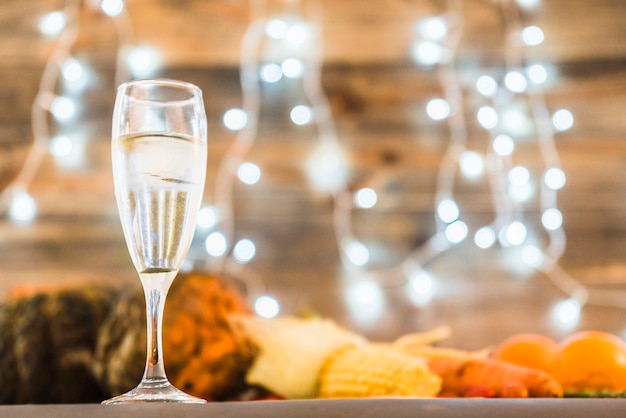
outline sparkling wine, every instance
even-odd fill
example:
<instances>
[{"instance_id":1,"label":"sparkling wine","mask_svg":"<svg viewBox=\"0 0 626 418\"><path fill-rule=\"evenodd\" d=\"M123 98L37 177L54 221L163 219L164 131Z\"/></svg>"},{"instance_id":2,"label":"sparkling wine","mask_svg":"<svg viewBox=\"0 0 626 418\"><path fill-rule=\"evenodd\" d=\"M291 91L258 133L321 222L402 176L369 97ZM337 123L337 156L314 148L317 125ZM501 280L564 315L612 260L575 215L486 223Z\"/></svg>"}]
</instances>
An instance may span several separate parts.
<instances>
[{"instance_id":1,"label":"sparkling wine","mask_svg":"<svg viewBox=\"0 0 626 418\"><path fill-rule=\"evenodd\" d=\"M201 202L206 166L206 144L194 138L177 134L143 134L115 137L112 149L114 181L122 225L128 247L135 266L140 273L155 273L178 270L190 246L197 212Z\"/></svg>"}]
</instances>

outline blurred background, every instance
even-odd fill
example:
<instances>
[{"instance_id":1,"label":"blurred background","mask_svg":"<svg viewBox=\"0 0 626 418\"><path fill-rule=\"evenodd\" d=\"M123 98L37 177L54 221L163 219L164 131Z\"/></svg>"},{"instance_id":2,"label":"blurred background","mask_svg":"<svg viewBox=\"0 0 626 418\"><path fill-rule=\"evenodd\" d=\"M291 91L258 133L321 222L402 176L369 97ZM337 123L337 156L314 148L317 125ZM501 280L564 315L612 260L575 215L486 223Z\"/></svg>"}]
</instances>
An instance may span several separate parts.
<instances>
[{"instance_id":1,"label":"blurred background","mask_svg":"<svg viewBox=\"0 0 626 418\"><path fill-rule=\"evenodd\" d=\"M0 5L0 296L18 285L84 282L140 285L124 243L113 194L110 160L110 124L116 85L130 79L156 77L183 79L202 87L209 121L209 164L205 194L193 245L184 268L216 272L237 285L259 315L317 313L378 339L392 339L403 333L448 324L453 332L448 344L476 349L520 331L540 332L558 339L576 329L600 329L623 335L626 331L626 138L626 3L621 0L385 0L370 2L347 0L157 0L149 2L137 0L4 0Z\"/></svg>"}]
</instances>

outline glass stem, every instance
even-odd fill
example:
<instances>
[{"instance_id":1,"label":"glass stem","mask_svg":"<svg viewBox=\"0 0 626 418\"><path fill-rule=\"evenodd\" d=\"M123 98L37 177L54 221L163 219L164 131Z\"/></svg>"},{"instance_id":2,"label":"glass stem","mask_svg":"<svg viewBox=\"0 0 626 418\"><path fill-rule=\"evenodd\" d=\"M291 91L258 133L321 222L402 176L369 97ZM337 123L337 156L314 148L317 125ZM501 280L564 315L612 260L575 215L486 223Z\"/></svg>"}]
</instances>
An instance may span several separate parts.
<instances>
[{"instance_id":1,"label":"glass stem","mask_svg":"<svg viewBox=\"0 0 626 418\"><path fill-rule=\"evenodd\" d=\"M162 322L166 296L173 278L166 280L142 280L146 302L147 330L147 349L146 364L142 380L142 384L155 385L168 384L164 365L162 343Z\"/></svg>"}]
</instances>

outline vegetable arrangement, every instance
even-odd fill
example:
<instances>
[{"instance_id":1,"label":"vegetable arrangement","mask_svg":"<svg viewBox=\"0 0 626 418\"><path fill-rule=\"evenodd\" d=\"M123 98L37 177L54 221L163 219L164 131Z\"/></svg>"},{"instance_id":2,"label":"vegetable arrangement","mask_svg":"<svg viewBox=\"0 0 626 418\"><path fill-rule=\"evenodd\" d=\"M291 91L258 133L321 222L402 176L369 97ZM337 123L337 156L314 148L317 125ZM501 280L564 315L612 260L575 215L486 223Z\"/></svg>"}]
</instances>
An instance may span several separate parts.
<instances>
[{"instance_id":1,"label":"vegetable arrangement","mask_svg":"<svg viewBox=\"0 0 626 418\"><path fill-rule=\"evenodd\" d=\"M192 272L180 274L170 291L164 318L164 353L167 359L169 378L180 388L196 396L212 400L347 398L392 396L425 397L622 397L626 392L626 345L618 336L598 331L577 332L559 342L537 334L515 334L491 348L468 351L442 345L451 332L447 327L403 335L391 342L372 341L325 318L285 316L266 320L252 315L239 291L214 275ZM60 287L21 286L0 303L0 403L53 403L96 402L132 388L141 376L145 351L145 315L142 292L139 287L128 289L80 284Z\"/></svg>"}]
</instances>

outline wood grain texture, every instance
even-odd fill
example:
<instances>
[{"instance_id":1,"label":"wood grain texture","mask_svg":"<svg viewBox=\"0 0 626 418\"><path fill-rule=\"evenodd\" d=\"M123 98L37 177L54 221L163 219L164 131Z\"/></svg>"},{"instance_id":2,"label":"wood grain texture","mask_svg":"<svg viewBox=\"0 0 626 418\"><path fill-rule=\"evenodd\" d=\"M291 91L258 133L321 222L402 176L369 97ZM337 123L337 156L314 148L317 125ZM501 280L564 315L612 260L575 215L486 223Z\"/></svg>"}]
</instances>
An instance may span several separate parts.
<instances>
[{"instance_id":1,"label":"wood grain texture","mask_svg":"<svg viewBox=\"0 0 626 418\"><path fill-rule=\"evenodd\" d=\"M255 187L236 187L234 199L238 236L253 239L258 245L257 258L240 272L255 286L278 297L287 312L314 310L378 338L390 339L403 332L449 323L454 331L449 343L476 349L518 331L539 331L558 337L564 333L549 322L550 307L564 296L543 274L514 268L503 248L480 252L466 243L437 258L429 268L440 278L440 290L429 306L411 306L396 278L388 277L388 308L380 321L366 326L353 319L345 301L345 285L333 229L332 198L311 188L303 168L305 159L315 149L316 141L297 137L276 113L268 110L260 125L260 137L248 156L264 169L264 180ZM323 67L321 85L329 102L339 138L350 163L349 188L375 185L380 192L379 204L372 211L354 213L354 229L373 249L373 262L385 266L401 261L410 250L425 242L435 230L433 210L438 172L449 139L446 127L423 116L426 101L443 93L435 72L415 65L409 58L417 20L439 10L440 2L392 0L369 2L323 0ZM620 0L546 0L527 22L542 25L547 41L533 50L533 59L549 61L560 75L545 91L546 106L552 111L566 106L577 117L573 130L556 134L556 146L568 182L557 198L569 244L560 262L565 270L582 282L620 296L626 289L626 181L622 171L626 168L626 30L626 3ZM86 280L135 284L137 279L126 250L116 212L110 169L109 132L114 90L112 55L118 47L106 21L92 14L77 47L102 80L86 94L81 119L71 129L86 134L85 163L64 168L47 153L29 190L38 203L38 217L32 224L14 224L4 216L0 218L0 292L18 283ZM137 42L155 46L162 52L164 68L158 75L192 81L204 89L210 130L209 165L205 202L213 200L217 168L236 135L220 123L225 110L242 105L238 64L241 40L253 15L249 2L228 0L204 1L126 1ZM63 6L61 1L43 0L28 2L5 0L0 6L0 172L0 186L14 176L32 139L30 112L44 66L54 46L54 40L41 37L35 26L42 15ZM462 63L467 64L473 59L496 63L502 55L502 21L492 2L473 0L464 2L467 21L461 52ZM458 192L468 217L476 225L494 217L488 188L465 184ZM624 330L624 310L592 306L586 308L579 328L598 328L616 332ZM542 169L535 150L519 150L529 167ZM482 148L486 141L472 124L471 145ZM200 233L192 251L192 257L204 258ZM536 225L539 213L531 208L528 215ZM289 97L281 91L274 97Z\"/></svg>"}]
</instances>

